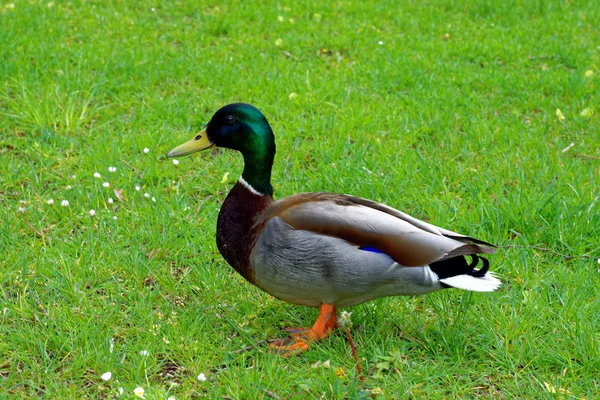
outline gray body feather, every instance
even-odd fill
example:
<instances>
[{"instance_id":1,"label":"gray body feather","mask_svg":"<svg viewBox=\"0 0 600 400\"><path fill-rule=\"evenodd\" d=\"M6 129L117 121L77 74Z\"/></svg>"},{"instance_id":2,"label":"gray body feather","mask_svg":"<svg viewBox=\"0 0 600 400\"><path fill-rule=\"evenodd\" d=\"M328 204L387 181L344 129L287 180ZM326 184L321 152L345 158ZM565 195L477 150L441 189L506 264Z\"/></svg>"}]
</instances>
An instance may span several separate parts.
<instances>
[{"instance_id":1,"label":"gray body feather","mask_svg":"<svg viewBox=\"0 0 600 400\"><path fill-rule=\"evenodd\" d=\"M264 291L282 300L297 304L316 307L325 303L340 307L346 307L384 296L411 295L419 295L442 289L439 279L428 266L414 267L406 267L399 264L390 257L384 254L361 250L356 246L342 239L305 230L296 230L277 216L269 219L258 239L250 257L250 261L259 285Z\"/></svg>"}]
</instances>

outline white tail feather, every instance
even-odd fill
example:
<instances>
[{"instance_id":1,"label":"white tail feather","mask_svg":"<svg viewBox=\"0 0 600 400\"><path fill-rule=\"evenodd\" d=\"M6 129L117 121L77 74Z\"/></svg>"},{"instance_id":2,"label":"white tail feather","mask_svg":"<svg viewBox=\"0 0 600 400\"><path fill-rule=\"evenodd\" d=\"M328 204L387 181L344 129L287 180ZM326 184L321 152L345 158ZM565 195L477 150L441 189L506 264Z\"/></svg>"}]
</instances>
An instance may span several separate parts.
<instances>
[{"instance_id":1,"label":"white tail feather","mask_svg":"<svg viewBox=\"0 0 600 400\"><path fill-rule=\"evenodd\" d=\"M501 281L497 279L495 275L489 272L481 278L468 275L461 275L440 279L440 282L452 287L467 290L479 292L491 292L497 290L501 285Z\"/></svg>"}]
</instances>

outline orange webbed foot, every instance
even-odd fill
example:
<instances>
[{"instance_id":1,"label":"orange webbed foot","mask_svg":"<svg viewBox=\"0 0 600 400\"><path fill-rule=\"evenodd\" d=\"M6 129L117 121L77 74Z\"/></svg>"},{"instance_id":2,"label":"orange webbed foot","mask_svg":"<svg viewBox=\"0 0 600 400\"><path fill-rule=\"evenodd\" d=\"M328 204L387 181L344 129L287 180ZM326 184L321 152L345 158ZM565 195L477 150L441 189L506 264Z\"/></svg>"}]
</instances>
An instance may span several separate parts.
<instances>
[{"instance_id":1,"label":"orange webbed foot","mask_svg":"<svg viewBox=\"0 0 600 400\"><path fill-rule=\"evenodd\" d=\"M281 355L286 357L300 353L309 349L309 344L325 337L337 326L337 319L335 307L330 304L323 304L320 308L320 314L312 328L289 328L284 331L290 332L290 337L274 341L269 343L269 347L277 351Z\"/></svg>"},{"instance_id":2,"label":"orange webbed foot","mask_svg":"<svg viewBox=\"0 0 600 400\"><path fill-rule=\"evenodd\" d=\"M288 337L283 339L273 341L269 343L269 347L278 353L279 356L286 357L296 355L309 349L309 344L300 338Z\"/></svg>"}]
</instances>

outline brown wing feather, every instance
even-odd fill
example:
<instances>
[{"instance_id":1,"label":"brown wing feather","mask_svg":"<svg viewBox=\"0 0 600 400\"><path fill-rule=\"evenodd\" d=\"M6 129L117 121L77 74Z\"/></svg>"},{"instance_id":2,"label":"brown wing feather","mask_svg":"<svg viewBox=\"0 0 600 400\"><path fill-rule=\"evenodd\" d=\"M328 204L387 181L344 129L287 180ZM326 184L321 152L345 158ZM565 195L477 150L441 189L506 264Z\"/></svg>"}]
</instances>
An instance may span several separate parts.
<instances>
[{"instance_id":1,"label":"brown wing feather","mask_svg":"<svg viewBox=\"0 0 600 400\"><path fill-rule=\"evenodd\" d=\"M262 223L273 217L278 217L296 229L312 231L326 235L338 237L359 246L374 247L389 255L400 264L407 266L420 266L462 254L485 253L495 252L491 244L439 228L382 204L352 196L326 193L302 193L275 202L260 218L257 223Z\"/></svg>"},{"instance_id":2,"label":"brown wing feather","mask_svg":"<svg viewBox=\"0 0 600 400\"><path fill-rule=\"evenodd\" d=\"M457 240L466 244L477 245L481 245L479 250L473 252L491 254L496 252L494 245L487 242L439 227L429 223L420 220L407 214L386 205L369 200L353 196L346 196L357 204L361 204L376 209L394 216L432 233L439 234Z\"/></svg>"}]
</instances>

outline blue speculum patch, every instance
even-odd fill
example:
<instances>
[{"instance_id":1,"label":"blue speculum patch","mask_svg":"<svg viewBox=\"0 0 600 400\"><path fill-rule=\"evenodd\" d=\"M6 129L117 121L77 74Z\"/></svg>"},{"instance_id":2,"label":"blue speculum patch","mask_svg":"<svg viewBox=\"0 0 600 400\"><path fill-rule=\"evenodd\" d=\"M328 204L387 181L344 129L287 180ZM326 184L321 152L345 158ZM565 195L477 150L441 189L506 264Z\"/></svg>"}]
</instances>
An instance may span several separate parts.
<instances>
[{"instance_id":1,"label":"blue speculum patch","mask_svg":"<svg viewBox=\"0 0 600 400\"><path fill-rule=\"evenodd\" d=\"M360 250L368 251L376 253L384 254L384 253L376 248L370 247L360 247Z\"/></svg>"},{"instance_id":2,"label":"blue speculum patch","mask_svg":"<svg viewBox=\"0 0 600 400\"><path fill-rule=\"evenodd\" d=\"M376 248L367 246L366 246L358 248L361 250L375 253L382 254L390 258L391 259L392 257Z\"/></svg>"}]
</instances>

